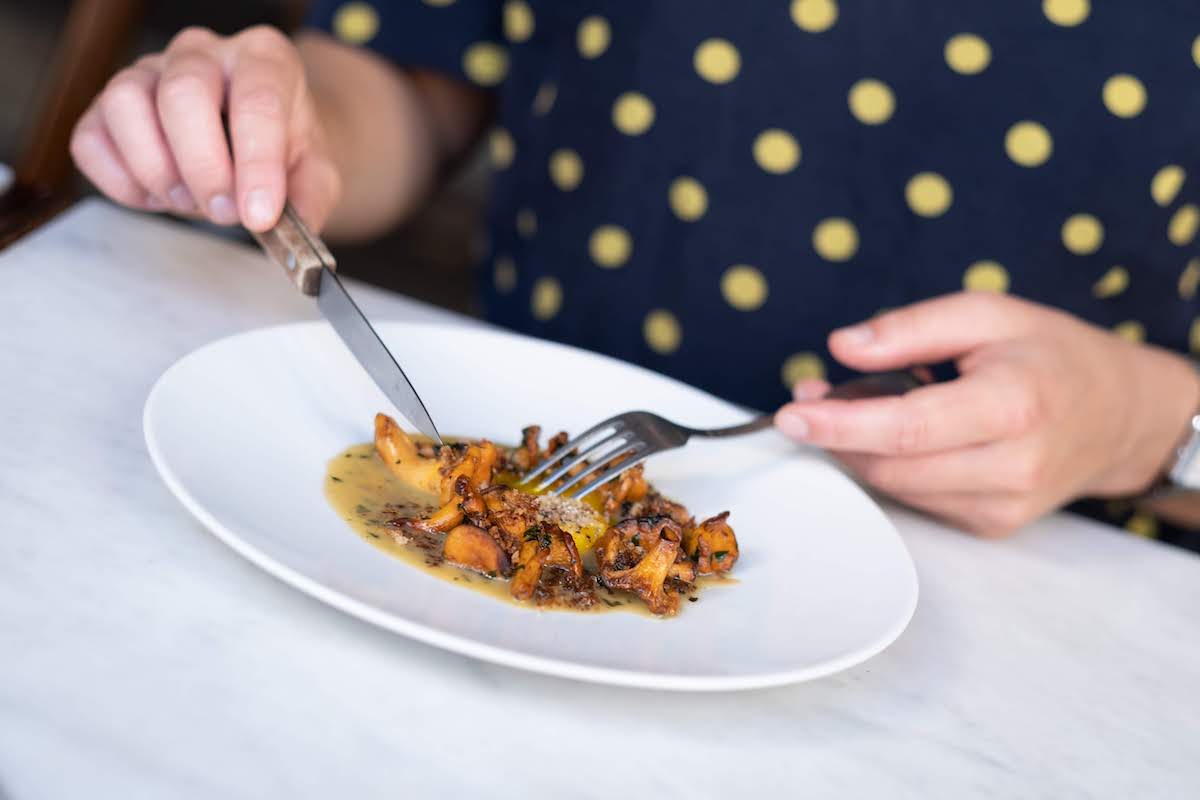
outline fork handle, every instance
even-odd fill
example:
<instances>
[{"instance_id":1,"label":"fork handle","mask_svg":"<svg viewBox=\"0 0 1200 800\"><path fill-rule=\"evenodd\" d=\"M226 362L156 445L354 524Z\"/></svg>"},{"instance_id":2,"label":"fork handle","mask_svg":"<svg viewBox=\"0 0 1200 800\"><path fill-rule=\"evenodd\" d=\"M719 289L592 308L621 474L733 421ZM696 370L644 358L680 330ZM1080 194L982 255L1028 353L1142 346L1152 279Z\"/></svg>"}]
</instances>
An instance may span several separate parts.
<instances>
[{"instance_id":1,"label":"fork handle","mask_svg":"<svg viewBox=\"0 0 1200 800\"><path fill-rule=\"evenodd\" d=\"M856 400L887 396L898 396L929 382L928 378L925 374L906 370L900 370L867 375L845 382L832 389L826 397L831 399ZM774 414L765 414L739 425L713 429L690 429L690 435L713 438L742 435L759 431L771 427L774 421Z\"/></svg>"}]
</instances>

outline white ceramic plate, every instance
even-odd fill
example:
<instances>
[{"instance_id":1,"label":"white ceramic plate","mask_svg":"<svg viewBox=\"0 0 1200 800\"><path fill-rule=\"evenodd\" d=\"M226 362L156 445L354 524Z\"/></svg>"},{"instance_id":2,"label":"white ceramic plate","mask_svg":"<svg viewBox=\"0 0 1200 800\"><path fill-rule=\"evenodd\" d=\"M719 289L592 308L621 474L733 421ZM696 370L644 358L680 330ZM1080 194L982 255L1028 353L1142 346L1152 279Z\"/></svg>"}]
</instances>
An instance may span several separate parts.
<instances>
[{"instance_id":1,"label":"white ceramic plate","mask_svg":"<svg viewBox=\"0 0 1200 800\"><path fill-rule=\"evenodd\" d=\"M345 446L371 439L374 412L389 409L383 397L327 326L313 322L257 331L215 342L181 359L158 380L146 403L144 425L150 455L167 485L190 512L231 548L276 577L348 613L417 640L488 661L581 680L677 690L727 690L769 686L810 679L849 667L879 652L902 632L916 607L917 583L912 561L893 527L869 497L825 460L769 431L738 439L692 444L648 461L647 476L667 494L683 502L700 518L729 508L742 553L733 585L712 587L670 621L617 612L591 615L530 609L507 604L425 574L363 542L328 505L322 491L326 462ZM733 406L686 385L622 362L568 347L482 328L383 323L378 331L404 366L444 433L513 442L526 423L573 431L632 407L654 410L686 424L706 427L743 421L746 415Z\"/></svg>"}]
</instances>

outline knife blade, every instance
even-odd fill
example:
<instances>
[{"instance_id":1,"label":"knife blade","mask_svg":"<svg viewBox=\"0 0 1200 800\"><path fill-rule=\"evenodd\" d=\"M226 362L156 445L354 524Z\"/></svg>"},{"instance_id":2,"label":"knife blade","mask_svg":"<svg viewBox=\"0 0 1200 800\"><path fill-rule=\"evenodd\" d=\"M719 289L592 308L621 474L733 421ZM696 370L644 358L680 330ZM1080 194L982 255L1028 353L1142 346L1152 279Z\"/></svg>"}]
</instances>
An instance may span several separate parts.
<instances>
[{"instance_id":1,"label":"knife blade","mask_svg":"<svg viewBox=\"0 0 1200 800\"><path fill-rule=\"evenodd\" d=\"M359 363L400 413L422 433L442 445L442 439L423 401L397 361L353 300L336 273L336 262L325 244L306 227L291 205L287 202L279 221L274 228L262 233L251 232L267 255L282 267L302 293L315 297L318 309Z\"/></svg>"}]
</instances>

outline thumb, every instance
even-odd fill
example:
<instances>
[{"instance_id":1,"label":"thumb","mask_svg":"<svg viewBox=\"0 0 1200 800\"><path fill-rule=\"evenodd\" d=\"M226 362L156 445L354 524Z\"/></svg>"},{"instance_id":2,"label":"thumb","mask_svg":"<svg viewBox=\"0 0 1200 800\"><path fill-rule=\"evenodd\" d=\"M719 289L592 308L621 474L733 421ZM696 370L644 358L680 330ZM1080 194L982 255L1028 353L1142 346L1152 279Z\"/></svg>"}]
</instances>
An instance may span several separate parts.
<instances>
[{"instance_id":1,"label":"thumb","mask_svg":"<svg viewBox=\"0 0 1200 800\"><path fill-rule=\"evenodd\" d=\"M982 345L1019 336L1029 328L1037 311L1032 304L1006 296L979 292L960 292L917 303L881 314L868 321L834 331L827 340L830 351L839 362L861 371L873 371L940 362L957 358Z\"/></svg>"}]
</instances>

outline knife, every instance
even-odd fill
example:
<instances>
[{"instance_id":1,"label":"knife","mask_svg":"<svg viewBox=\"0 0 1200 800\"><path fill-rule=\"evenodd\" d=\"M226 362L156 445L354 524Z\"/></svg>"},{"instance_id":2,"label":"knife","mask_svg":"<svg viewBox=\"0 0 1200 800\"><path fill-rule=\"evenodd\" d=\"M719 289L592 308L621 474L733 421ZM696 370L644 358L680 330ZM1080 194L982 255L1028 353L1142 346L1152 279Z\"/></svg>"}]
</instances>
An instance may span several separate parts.
<instances>
[{"instance_id":1,"label":"knife","mask_svg":"<svg viewBox=\"0 0 1200 800\"><path fill-rule=\"evenodd\" d=\"M309 230L289 202L285 206L279 222L267 232L251 234L270 258L281 266L302 293L316 298L317 307L357 360L395 407L423 434L442 445L442 439L425 405L398 363L349 294L336 273L336 262L325 244Z\"/></svg>"}]
</instances>

